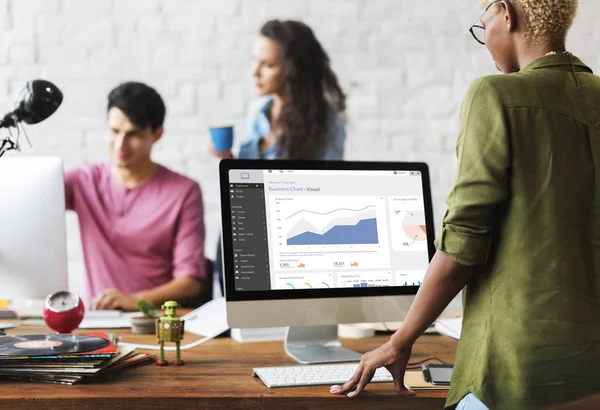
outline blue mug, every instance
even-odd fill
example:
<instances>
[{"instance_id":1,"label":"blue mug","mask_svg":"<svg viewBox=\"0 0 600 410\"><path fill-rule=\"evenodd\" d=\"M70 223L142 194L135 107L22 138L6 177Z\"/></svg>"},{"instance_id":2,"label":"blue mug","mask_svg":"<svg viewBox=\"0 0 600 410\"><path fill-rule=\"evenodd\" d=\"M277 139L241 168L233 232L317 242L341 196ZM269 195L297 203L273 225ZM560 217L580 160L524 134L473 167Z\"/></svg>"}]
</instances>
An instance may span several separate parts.
<instances>
[{"instance_id":1,"label":"blue mug","mask_svg":"<svg viewBox=\"0 0 600 410\"><path fill-rule=\"evenodd\" d=\"M210 132L213 144L215 151L219 152L230 151L233 145L234 131L233 126L225 126L227 127L210 128Z\"/></svg>"}]
</instances>

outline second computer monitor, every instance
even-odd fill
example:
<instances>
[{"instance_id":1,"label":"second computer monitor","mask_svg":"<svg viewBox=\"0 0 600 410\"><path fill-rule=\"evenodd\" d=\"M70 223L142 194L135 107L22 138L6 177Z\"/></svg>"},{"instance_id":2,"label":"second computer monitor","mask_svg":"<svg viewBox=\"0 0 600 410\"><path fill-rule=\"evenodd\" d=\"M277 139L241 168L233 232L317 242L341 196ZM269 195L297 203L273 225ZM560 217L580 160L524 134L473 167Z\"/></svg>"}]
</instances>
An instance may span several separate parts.
<instances>
[{"instance_id":1,"label":"second computer monitor","mask_svg":"<svg viewBox=\"0 0 600 410\"><path fill-rule=\"evenodd\" d=\"M11 307L18 308L28 307L28 302L42 300L50 293L68 288L65 213L65 201L63 163L58 157L22 157L12 156L0 158L0 299L7 299L12 301Z\"/></svg>"}]
</instances>

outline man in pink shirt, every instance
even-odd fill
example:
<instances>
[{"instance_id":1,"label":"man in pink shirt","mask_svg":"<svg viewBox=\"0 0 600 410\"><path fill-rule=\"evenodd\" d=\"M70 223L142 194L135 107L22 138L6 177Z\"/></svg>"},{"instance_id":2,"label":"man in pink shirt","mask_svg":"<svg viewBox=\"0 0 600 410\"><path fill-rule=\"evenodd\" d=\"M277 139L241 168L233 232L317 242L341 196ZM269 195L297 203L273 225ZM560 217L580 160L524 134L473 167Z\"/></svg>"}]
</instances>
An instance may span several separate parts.
<instances>
[{"instance_id":1,"label":"man in pink shirt","mask_svg":"<svg viewBox=\"0 0 600 410\"><path fill-rule=\"evenodd\" d=\"M112 90L108 98L108 144L110 163L85 166L65 172L66 208L76 212L79 220L87 278L84 299L90 309L112 309L135 310L139 300L151 301L158 305L167 300L175 300L181 303L197 304L212 288L212 272L206 272L204 253L204 229L202 196L198 183L151 161L152 146L162 137L165 108L163 100L155 90L141 83L127 82Z\"/></svg>"}]
</instances>

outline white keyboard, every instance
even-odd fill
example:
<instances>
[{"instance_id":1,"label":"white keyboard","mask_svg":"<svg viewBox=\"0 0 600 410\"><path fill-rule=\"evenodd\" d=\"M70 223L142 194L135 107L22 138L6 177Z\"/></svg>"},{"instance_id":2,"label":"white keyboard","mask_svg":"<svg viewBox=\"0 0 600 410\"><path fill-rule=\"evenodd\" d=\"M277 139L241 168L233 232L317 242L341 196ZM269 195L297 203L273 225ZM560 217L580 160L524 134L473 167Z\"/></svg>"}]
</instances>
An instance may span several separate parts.
<instances>
[{"instance_id":1,"label":"white keyboard","mask_svg":"<svg viewBox=\"0 0 600 410\"><path fill-rule=\"evenodd\" d=\"M342 384L348 381L354 374L358 367L358 363L353 363L349 364L337 364L298 366L255 368L253 370L253 376L260 378L266 386L270 388L277 387L309 386L314 385L327 385ZM371 382L393 382L392 376L386 368L378 368Z\"/></svg>"}]
</instances>

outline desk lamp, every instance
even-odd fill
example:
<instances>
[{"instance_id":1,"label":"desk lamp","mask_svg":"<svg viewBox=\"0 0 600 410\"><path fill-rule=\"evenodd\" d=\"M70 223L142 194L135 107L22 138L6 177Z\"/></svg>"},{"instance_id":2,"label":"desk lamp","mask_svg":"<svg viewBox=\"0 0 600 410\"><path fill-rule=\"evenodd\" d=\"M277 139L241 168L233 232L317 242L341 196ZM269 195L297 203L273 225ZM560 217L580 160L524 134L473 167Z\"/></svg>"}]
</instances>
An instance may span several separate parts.
<instances>
[{"instance_id":1,"label":"desk lamp","mask_svg":"<svg viewBox=\"0 0 600 410\"><path fill-rule=\"evenodd\" d=\"M41 122L53 114L61 104L63 99L62 93L57 86L50 82L45 80L38 79L36 80L28 81L18 94L15 103L15 109L0 118L0 128L7 128L9 132L9 136L0 139L0 158L7 151L14 149L20 152L19 137L22 130L31 147L31 143L23 126L21 123L34 124ZM0 300L0 317L14 317L14 312L6 310L8 306L2 306L8 301ZM16 138L12 132L11 127L17 128L17 133Z\"/></svg>"},{"instance_id":2,"label":"desk lamp","mask_svg":"<svg viewBox=\"0 0 600 410\"><path fill-rule=\"evenodd\" d=\"M30 146L32 146L21 123L30 124L35 124L45 120L55 112L62 102L63 98L62 92L52 83L45 80L38 79L27 82L23 89L18 94L15 103L16 108L0 119L0 128L7 128L9 131L9 136L0 141L0 158L6 151L14 149L20 152L19 137L22 130ZM11 127L17 128L17 135L15 138L11 131Z\"/></svg>"}]
</instances>

